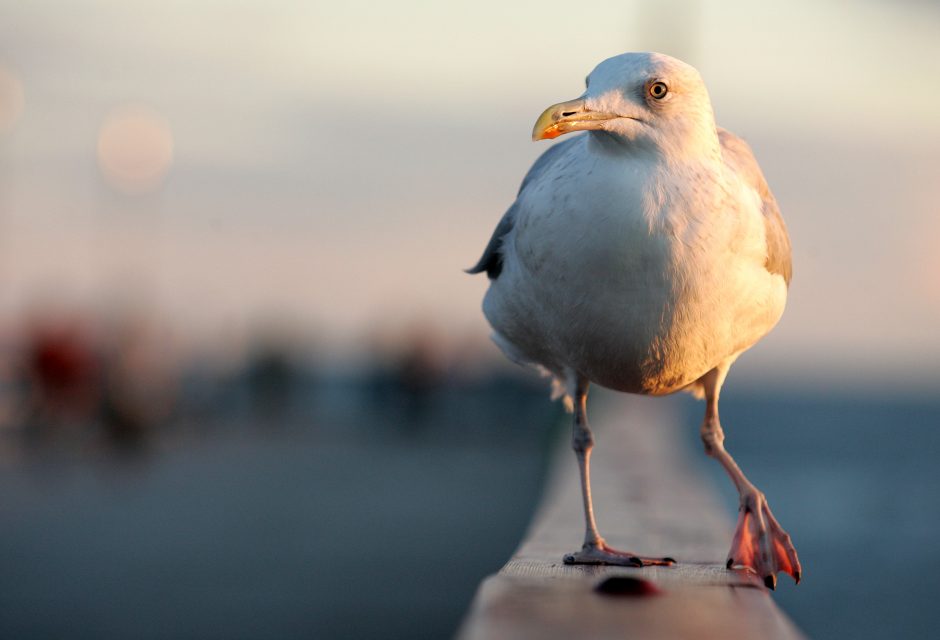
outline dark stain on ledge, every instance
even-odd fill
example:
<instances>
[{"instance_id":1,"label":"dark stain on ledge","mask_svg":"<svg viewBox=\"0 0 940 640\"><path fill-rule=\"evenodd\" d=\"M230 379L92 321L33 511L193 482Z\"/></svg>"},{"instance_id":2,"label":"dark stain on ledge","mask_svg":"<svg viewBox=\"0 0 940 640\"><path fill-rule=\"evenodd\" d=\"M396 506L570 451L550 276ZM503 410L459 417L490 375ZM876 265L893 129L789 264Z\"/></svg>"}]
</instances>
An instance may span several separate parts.
<instances>
[{"instance_id":1,"label":"dark stain on ledge","mask_svg":"<svg viewBox=\"0 0 940 640\"><path fill-rule=\"evenodd\" d=\"M627 576L611 576L598 583L595 587L595 591L606 595L630 597L643 597L657 595L663 593L655 584L647 580L639 578Z\"/></svg>"}]
</instances>

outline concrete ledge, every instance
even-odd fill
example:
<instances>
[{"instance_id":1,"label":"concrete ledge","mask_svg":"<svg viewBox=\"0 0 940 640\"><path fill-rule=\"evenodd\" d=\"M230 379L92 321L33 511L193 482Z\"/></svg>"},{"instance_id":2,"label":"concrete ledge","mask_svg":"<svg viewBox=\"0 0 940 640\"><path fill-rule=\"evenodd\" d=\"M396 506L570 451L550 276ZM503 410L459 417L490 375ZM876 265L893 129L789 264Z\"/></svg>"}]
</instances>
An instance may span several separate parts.
<instances>
[{"instance_id":1,"label":"concrete ledge","mask_svg":"<svg viewBox=\"0 0 940 640\"><path fill-rule=\"evenodd\" d=\"M567 447L559 453L542 504L521 546L500 572L484 581L458 635L462 640L549 638L732 638L791 639L804 637L779 609L757 576L745 571L727 571L722 564L730 544L733 527L708 481L687 465L678 437L697 438L696 424L682 430L662 400L607 395L589 405L589 414L597 441L592 458L592 486L598 526L610 545L643 555L675 557L678 566L635 568L563 565L562 556L578 548L584 534L576 459Z\"/></svg>"}]
</instances>

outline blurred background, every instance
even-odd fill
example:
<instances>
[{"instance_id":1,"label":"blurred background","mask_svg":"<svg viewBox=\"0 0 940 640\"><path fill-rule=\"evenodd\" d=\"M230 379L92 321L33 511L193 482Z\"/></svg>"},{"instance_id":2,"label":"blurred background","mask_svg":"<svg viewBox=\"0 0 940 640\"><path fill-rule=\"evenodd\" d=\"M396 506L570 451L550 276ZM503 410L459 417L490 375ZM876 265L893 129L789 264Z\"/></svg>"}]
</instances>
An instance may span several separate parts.
<instances>
[{"instance_id":1,"label":"blurred background","mask_svg":"<svg viewBox=\"0 0 940 640\"><path fill-rule=\"evenodd\" d=\"M728 444L796 540L806 570L804 584L779 590L776 599L808 634L818 637L925 637L940 621L932 603L940 587L940 552L933 543L940 523L940 333L940 4L929 1L788 2L692 1L563 3L450 2L39 1L0 1L0 626L1 637L446 637L453 633L479 581L507 560L533 511L552 449L568 423L540 380L507 364L491 344L479 306L487 281L460 273L476 260L530 164L547 146L529 142L530 126L545 106L581 94L584 76L605 57L629 50L659 50L696 65L709 86L718 122L750 141L785 214L794 247L795 274L787 312L777 330L737 363L722 397ZM684 397L662 401L685 428L690 454L726 493L729 517L736 505L725 480L698 451L699 404Z\"/></svg>"}]
</instances>

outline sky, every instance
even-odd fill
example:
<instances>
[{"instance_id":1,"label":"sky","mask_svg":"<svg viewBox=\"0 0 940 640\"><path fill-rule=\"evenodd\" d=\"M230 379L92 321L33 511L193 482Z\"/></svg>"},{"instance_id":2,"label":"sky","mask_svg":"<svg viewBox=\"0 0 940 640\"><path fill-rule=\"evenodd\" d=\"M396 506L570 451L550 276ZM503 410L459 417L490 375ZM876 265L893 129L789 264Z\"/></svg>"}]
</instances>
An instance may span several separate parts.
<instances>
[{"instance_id":1,"label":"sky","mask_svg":"<svg viewBox=\"0 0 940 640\"><path fill-rule=\"evenodd\" d=\"M697 65L709 87L719 124L749 140L781 205L794 245L794 277L787 311L779 327L735 368L795 380L839 377L843 384L940 385L940 174L940 7L925 2L605 2L418 2L107 1L0 2L0 311L11 319L43 298L85 305L128 296L144 300L195 341L244 334L261 322L288 321L343 354L361 350L378 327L428 321L450 336L483 341L488 331L479 307L487 282L460 272L475 262L529 165L550 143L531 143L531 124L546 106L581 94L584 77L600 60L627 50L660 50Z\"/></svg>"}]
</instances>

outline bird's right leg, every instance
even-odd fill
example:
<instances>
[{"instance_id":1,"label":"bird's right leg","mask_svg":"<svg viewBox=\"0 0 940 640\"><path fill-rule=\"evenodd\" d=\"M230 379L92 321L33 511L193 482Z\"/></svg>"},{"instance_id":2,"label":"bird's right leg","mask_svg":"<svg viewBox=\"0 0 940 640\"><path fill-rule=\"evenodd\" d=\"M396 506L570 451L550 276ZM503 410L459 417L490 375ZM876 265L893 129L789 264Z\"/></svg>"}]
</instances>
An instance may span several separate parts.
<instances>
[{"instance_id":1,"label":"bird's right leg","mask_svg":"<svg viewBox=\"0 0 940 640\"><path fill-rule=\"evenodd\" d=\"M574 406L574 422L572 434L572 446L578 460L585 520L585 534L583 546L580 550L564 556L564 564L603 564L641 567L647 565L670 565L676 562L671 558L648 558L639 556L631 552L621 551L610 547L600 535L597 528L594 516L590 484L590 458L594 443L593 435L587 421L586 402L589 383L586 379L578 378Z\"/></svg>"}]
</instances>

